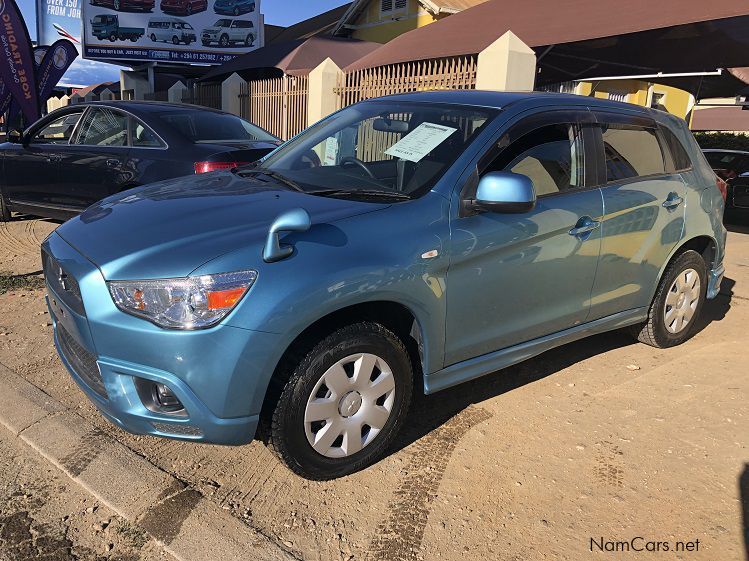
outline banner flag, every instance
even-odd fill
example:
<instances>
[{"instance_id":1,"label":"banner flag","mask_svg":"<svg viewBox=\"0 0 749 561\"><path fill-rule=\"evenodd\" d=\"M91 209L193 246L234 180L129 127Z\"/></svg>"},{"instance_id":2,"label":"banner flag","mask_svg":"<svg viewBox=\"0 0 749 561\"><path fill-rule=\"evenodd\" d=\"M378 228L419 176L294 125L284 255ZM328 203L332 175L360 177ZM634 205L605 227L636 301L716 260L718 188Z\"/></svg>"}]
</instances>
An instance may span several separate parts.
<instances>
[{"instance_id":1,"label":"banner flag","mask_svg":"<svg viewBox=\"0 0 749 561\"><path fill-rule=\"evenodd\" d=\"M52 91L74 60L78 55L78 51L73 43L66 39L60 39L47 48L46 52L36 70L36 77L38 88L38 98L40 103L45 103Z\"/></svg>"},{"instance_id":2,"label":"banner flag","mask_svg":"<svg viewBox=\"0 0 749 561\"><path fill-rule=\"evenodd\" d=\"M35 73L35 59L30 37L23 18L14 0L0 0L0 78L20 108L26 120L30 125L40 117L39 99Z\"/></svg>"}]
</instances>

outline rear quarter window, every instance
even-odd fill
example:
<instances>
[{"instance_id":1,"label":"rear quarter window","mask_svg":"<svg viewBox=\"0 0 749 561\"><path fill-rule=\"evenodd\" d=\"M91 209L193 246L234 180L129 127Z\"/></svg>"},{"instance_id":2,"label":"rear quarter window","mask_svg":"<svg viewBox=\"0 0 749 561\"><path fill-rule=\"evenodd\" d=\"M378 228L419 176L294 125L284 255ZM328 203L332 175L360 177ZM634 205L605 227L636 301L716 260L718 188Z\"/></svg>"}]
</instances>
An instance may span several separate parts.
<instances>
[{"instance_id":1,"label":"rear quarter window","mask_svg":"<svg viewBox=\"0 0 749 561\"><path fill-rule=\"evenodd\" d=\"M692 168L692 162L682 143L670 129L665 126L661 126L660 130L665 146L671 157L673 168L667 171L675 172L687 170Z\"/></svg>"}]
</instances>

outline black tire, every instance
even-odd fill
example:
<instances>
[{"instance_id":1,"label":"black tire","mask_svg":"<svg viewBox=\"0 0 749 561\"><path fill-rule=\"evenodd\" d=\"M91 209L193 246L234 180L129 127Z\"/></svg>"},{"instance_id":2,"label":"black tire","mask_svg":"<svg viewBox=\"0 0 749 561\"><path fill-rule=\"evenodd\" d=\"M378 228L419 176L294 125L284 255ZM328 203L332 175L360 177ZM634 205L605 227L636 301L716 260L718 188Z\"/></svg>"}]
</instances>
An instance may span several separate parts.
<instances>
[{"instance_id":1,"label":"black tire","mask_svg":"<svg viewBox=\"0 0 749 561\"><path fill-rule=\"evenodd\" d=\"M190 16L192 14L193 10L192 6L189 2L186 7L186 16Z\"/></svg>"},{"instance_id":2,"label":"black tire","mask_svg":"<svg viewBox=\"0 0 749 561\"><path fill-rule=\"evenodd\" d=\"M119 11L121 6L120 0L114 0L113 4L113 8L115 11Z\"/></svg>"},{"instance_id":3,"label":"black tire","mask_svg":"<svg viewBox=\"0 0 749 561\"><path fill-rule=\"evenodd\" d=\"M4 196L0 193L0 222L7 222L11 221L11 213L5 200Z\"/></svg>"},{"instance_id":4,"label":"black tire","mask_svg":"<svg viewBox=\"0 0 749 561\"><path fill-rule=\"evenodd\" d=\"M238 7L235 7L233 10L233 14L235 17L240 15L240 11Z\"/></svg>"},{"instance_id":5,"label":"black tire","mask_svg":"<svg viewBox=\"0 0 749 561\"><path fill-rule=\"evenodd\" d=\"M248 34L246 38L245 39L245 44L247 47L251 47L254 41L252 34Z\"/></svg>"},{"instance_id":6,"label":"black tire","mask_svg":"<svg viewBox=\"0 0 749 561\"><path fill-rule=\"evenodd\" d=\"M293 369L273 410L269 435L269 443L276 454L291 470L303 477L314 480L328 480L351 474L368 466L381 457L403 425L409 408L413 386L413 370L409 355L402 341L388 329L377 323L363 322L341 328L317 343ZM308 440L305 430L304 417L308 399L325 372L338 361L357 353L370 353L382 358L391 369L395 385L395 393L390 414L379 433L359 451L348 456L333 458L325 456L314 449Z\"/></svg>"},{"instance_id":7,"label":"black tire","mask_svg":"<svg viewBox=\"0 0 749 561\"><path fill-rule=\"evenodd\" d=\"M151 41L153 42L157 42L155 34L152 33L150 37Z\"/></svg>"},{"instance_id":8,"label":"black tire","mask_svg":"<svg viewBox=\"0 0 749 561\"><path fill-rule=\"evenodd\" d=\"M178 45L180 42L179 38L177 36L173 36L172 41L172 42L174 45Z\"/></svg>"},{"instance_id":9,"label":"black tire","mask_svg":"<svg viewBox=\"0 0 749 561\"><path fill-rule=\"evenodd\" d=\"M113 33L112 32L109 37L110 42L115 42L117 39L117 35Z\"/></svg>"},{"instance_id":10,"label":"black tire","mask_svg":"<svg viewBox=\"0 0 749 561\"><path fill-rule=\"evenodd\" d=\"M229 39L228 35L225 35L225 34L220 36L219 41L219 45L223 47L224 47L228 46L230 42Z\"/></svg>"},{"instance_id":11,"label":"black tire","mask_svg":"<svg viewBox=\"0 0 749 561\"><path fill-rule=\"evenodd\" d=\"M657 348L667 348L682 344L692 336L706 298L707 280L707 268L703 257L695 251L687 250L676 257L669 265L663 275L649 310L648 318L645 323L636 325L631 328L632 333L637 340ZM667 304L666 300L677 277L691 269L696 271L699 277L699 299L690 320L678 333L673 333L667 328L665 316Z\"/></svg>"}]
</instances>

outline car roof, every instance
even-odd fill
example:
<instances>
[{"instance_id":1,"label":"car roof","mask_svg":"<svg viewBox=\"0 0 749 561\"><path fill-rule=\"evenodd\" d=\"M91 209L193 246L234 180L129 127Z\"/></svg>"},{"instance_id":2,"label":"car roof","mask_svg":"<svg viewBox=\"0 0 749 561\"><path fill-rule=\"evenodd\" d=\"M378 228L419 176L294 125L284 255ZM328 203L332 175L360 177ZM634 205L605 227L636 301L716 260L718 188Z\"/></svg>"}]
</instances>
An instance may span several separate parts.
<instances>
[{"instance_id":1,"label":"car roof","mask_svg":"<svg viewBox=\"0 0 749 561\"><path fill-rule=\"evenodd\" d=\"M183 109L189 109L206 111L218 114L230 114L219 110L202 106L182 103L176 103L153 101L119 100L113 100L109 101L99 101L83 102L66 107L78 107L93 106L119 108L137 115L142 114L150 114Z\"/></svg>"},{"instance_id":2,"label":"car roof","mask_svg":"<svg viewBox=\"0 0 749 561\"><path fill-rule=\"evenodd\" d=\"M627 103L571 94L552 92L504 92L480 90L438 90L434 91L415 92L388 96L375 99L432 103L441 103L503 109L522 101L535 101L537 105L546 105L550 106L562 104L573 105L583 105L593 108L626 109L630 111L635 111L654 118L656 113L663 113L653 109Z\"/></svg>"}]
</instances>

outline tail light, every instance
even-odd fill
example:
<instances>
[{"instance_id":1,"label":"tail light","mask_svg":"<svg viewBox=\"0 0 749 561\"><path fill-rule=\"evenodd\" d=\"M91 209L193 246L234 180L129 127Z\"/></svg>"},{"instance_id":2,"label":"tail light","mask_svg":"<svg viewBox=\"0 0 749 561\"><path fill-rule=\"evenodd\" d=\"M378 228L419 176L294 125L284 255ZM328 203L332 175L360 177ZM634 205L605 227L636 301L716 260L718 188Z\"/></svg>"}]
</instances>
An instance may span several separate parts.
<instances>
[{"instance_id":1,"label":"tail light","mask_svg":"<svg viewBox=\"0 0 749 561\"><path fill-rule=\"evenodd\" d=\"M248 162L195 162L194 169L196 174L208 173L213 171L222 170L232 169L239 166L246 164Z\"/></svg>"},{"instance_id":2,"label":"tail light","mask_svg":"<svg viewBox=\"0 0 749 561\"><path fill-rule=\"evenodd\" d=\"M721 178L716 175L716 185L718 188L724 200L725 203L727 199L727 182Z\"/></svg>"}]
</instances>

